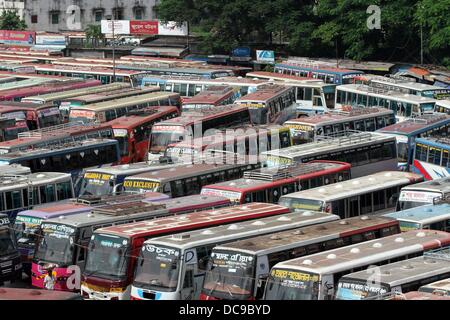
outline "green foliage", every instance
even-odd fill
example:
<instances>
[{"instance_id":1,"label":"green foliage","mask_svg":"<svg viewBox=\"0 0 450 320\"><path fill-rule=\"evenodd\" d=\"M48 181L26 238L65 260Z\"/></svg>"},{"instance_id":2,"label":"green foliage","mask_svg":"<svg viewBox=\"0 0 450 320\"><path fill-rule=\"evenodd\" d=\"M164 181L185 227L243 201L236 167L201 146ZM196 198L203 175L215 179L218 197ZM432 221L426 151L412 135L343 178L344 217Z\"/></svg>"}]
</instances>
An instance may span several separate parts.
<instances>
[{"instance_id":1,"label":"green foliage","mask_svg":"<svg viewBox=\"0 0 450 320\"><path fill-rule=\"evenodd\" d=\"M85 30L87 43L96 46L100 40L104 40L104 34L102 34L100 25L88 25L86 29Z\"/></svg>"},{"instance_id":2,"label":"green foliage","mask_svg":"<svg viewBox=\"0 0 450 320\"><path fill-rule=\"evenodd\" d=\"M380 60L401 60L418 61L420 54L420 25L424 34L424 44L427 62L442 62L448 58L450 39L450 0L252 0L229 0L225 1L209 0L162 0L157 8L159 18L165 21L189 22L192 30L203 39L202 48L209 53L225 53L235 46L244 45L283 45L290 54L298 55L349 58L357 60L369 59ZM380 29L370 29L367 23L372 14L367 8L372 5L377 5L381 10Z\"/></svg>"},{"instance_id":3,"label":"green foliage","mask_svg":"<svg viewBox=\"0 0 450 320\"><path fill-rule=\"evenodd\" d=\"M25 21L20 19L20 18L14 10L4 10L0 16L0 30L26 30L27 28Z\"/></svg>"}]
</instances>

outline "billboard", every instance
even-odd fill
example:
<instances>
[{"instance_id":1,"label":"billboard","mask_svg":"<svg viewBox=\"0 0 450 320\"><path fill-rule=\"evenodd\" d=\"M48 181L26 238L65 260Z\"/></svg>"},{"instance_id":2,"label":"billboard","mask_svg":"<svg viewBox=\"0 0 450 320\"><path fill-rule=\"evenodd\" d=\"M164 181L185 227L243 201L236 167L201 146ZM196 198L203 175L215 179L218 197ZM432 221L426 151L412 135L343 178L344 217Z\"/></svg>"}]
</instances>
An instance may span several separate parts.
<instances>
[{"instance_id":1,"label":"billboard","mask_svg":"<svg viewBox=\"0 0 450 320\"><path fill-rule=\"evenodd\" d=\"M130 21L130 34L147 35L157 35L158 33L158 21Z\"/></svg>"},{"instance_id":2,"label":"billboard","mask_svg":"<svg viewBox=\"0 0 450 320\"><path fill-rule=\"evenodd\" d=\"M130 21L128 20L115 20L114 23L114 34L117 35L126 35L130 34ZM113 32L113 24L112 20L101 20L101 32L104 34L112 34Z\"/></svg>"},{"instance_id":3,"label":"billboard","mask_svg":"<svg viewBox=\"0 0 450 320\"><path fill-rule=\"evenodd\" d=\"M36 32L26 31L4 30L0 30L0 43L7 44L28 45L33 45L35 41L36 36Z\"/></svg>"},{"instance_id":4,"label":"billboard","mask_svg":"<svg viewBox=\"0 0 450 320\"><path fill-rule=\"evenodd\" d=\"M158 34L160 35L181 36L187 36L188 34L188 28L187 23L183 23L181 26L177 26L176 22L170 21L166 23L164 23L160 21L158 21Z\"/></svg>"},{"instance_id":5,"label":"billboard","mask_svg":"<svg viewBox=\"0 0 450 320\"><path fill-rule=\"evenodd\" d=\"M264 50L256 50L256 53L257 61L271 62L275 62L275 55L274 51Z\"/></svg>"},{"instance_id":6,"label":"billboard","mask_svg":"<svg viewBox=\"0 0 450 320\"><path fill-rule=\"evenodd\" d=\"M66 37L63 35L36 35L36 45L46 45L61 46L65 46L66 44Z\"/></svg>"}]
</instances>

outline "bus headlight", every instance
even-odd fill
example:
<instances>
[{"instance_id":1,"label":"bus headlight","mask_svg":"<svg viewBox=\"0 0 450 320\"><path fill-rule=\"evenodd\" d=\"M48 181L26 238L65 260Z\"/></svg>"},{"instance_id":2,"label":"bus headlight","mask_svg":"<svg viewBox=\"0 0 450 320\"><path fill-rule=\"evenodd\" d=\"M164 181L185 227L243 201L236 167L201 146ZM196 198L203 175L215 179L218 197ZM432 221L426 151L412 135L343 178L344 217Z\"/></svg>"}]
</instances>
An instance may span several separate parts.
<instances>
[{"instance_id":1,"label":"bus headlight","mask_svg":"<svg viewBox=\"0 0 450 320\"><path fill-rule=\"evenodd\" d=\"M124 292L124 288L111 288L110 291L112 293L120 293Z\"/></svg>"}]
</instances>

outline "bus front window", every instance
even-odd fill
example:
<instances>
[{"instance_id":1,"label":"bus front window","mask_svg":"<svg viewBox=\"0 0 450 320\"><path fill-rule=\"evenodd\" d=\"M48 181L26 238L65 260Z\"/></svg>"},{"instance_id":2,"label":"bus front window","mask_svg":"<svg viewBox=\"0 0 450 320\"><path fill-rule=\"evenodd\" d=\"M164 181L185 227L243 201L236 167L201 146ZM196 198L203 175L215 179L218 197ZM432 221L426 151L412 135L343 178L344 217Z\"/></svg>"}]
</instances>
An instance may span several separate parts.
<instances>
[{"instance_id":1,"label":"bus front window","mask_svg":"<svg viewBox=\"0 0 450 320\"><path fill-rule=\"evenodd\" d=\"M122 156L128 156L129 154L129 145L128 141L129 141L128 137L128 133L126 129L114 129L114 137L117 141L118 140L120 152L121 157Z\"/></svg>"},{"instance_id":2,"label":"bus front window","mask_svg":"<svg viewBox=\"0 0 450 320\"><path fill-rule=\"evenodd\" d=\"M389 288L382 284L376 284L370 285L369 281L345 279L340 280L338 285L338 289L336 293L336 300L361 300L376 297L384 294L388 292ZM366 271L370 272L370 268Z\"/></svg>"},{"instance_id":3,"label":"bus front window","mask_svg":"<svg viewBox=\"0 0 450 320\"><path fill-rule=\"evenodd\" d=\"M254 286L254 267L257 259L252 255L240 253L222 251L218 250L212 252L211 256L212 260L209 265L205 277L202 293L208 296L229 300L246 300L254 296L253 292Z\"/></svg>"},{"instance_id":4,"label":"bus front window","mask_svg":"<svg viewBox=\"0 0 450 320\"><path fill-rule=\"evenodd\" d=\"M175 291L178 283L178 277L180 270L180 252L176 249L148 244L144 244L137 265L134 285L142 288L165 291Z\"/></svg>"},{"instance_id":5,"label":"bus front window","mask_svg":"<svg viewBox=\"0 0 450 320\"><path fill-rule=\"evenodd\" d=\"M14 253L16 250L14 235L11 229L5 227L0 229L0 255L5 256L3 255L8 255Z\"/></svg>"},{"instance_id":6,"label":"bus front window","mask_svg":"<svg viewBox=\"0 0 450 320\"><path fill-rule=\"evenodd\" d=\"M317 300L319 291L319 276L315 274L279 269L273 269L266 285L265 300Z\"/></svg>"},{"instance_id":7,"label":"bus front window","mask_svg":"<svg viewBox=\"0 0 450 320\"><path fill-rule=\"evenodd\" d=\"M184 133L180 132L168 131L152 131L150 138L150 149L149 147L150 152L155 153L159 153L164 152L169 144L176 143L180 142L184 140Z\"/></svg>"},{"instance_id":8,"label":"bus front window","mask_svg":"<svg viewBox=\"0 0 450 320\"><path fill-rule=\"evenodd\" d=\"M131 244L128 239L116 236L101 234L95 234L89 243L87 260L84 274L87 276L94 275L101 275L109 278L120 279L126 278L127 267L128 263L128 254Z\"/></svg>"},{"instance_id":9,"label":"bus front window","mask_svg":"<svg viewBox=\"0 0 450 320\"><path fill-rule=\"evenodd\" d=\"M82 180L80 189L79 196L92 196L90 195L99 196L108 195L112 193L115 182L112 175L99 173L87 172L84 176Z\"/></svg>"},{"instance_id":10,"label":"bus front window","mask_svg":"<svg viewBox=\"0 0 450 320\"><path fill-rule=\"evenodd\" d=\"M279 202L280 205L287 207L295 211L302 210L304 210L323 211L325 207L324 202L320 200L305 199L301 199L286 197L282 197Z\"/></svg>"},{"instance_id":11,"label":"bus front window","mask_svg":"<svg viewBox=\"0 0 450 320\"><path fill-rule=\"evenodd\" d=\"M413 190L403 190L400 194L398 203L397 204L397 211L409 209L422 206L429 204L433 204L435 199L441 198L442 194L438 192L415 191Z\"/></svg>"},{"instance_id":12,"label":"bus front window","mask_svg":"<svg viewBox=\"0 0 450 320\"><path fill-rule=\"evenodd\" d=\"M42 224L43 236L42 236L35 254L35 259L41 261L53 263L57 264L60 267L71 265L73 261L74 250L75 248L73 244L75 238L74 234L76 230L72 228L58 225L55 229L53 224L50 228L47 224Z\"/></svg>"},{"instance_id":13,"label":"bus front window","mask_svg":"<svg viewBox=\"0 0 450 320\"><path fill-rule=\"evenodd\" d=\"M407 143L398 142L397 146L398 152L398 161L401 162L407 163L408 161L409 148Z\"/></svg>"},{"instance_id":14,"label":"bus front window","mask_svg":"<svg viewBox=\"0 0 450 320\"><path fill-rule=\"evenodd\" d=\"M50 109L47 113L40 112L38 116L39 128L43 128L53 126L60 124L61 124L61 116L58 108L55 108L56 111L51 111Z\"/></svg>"}]
</instances>

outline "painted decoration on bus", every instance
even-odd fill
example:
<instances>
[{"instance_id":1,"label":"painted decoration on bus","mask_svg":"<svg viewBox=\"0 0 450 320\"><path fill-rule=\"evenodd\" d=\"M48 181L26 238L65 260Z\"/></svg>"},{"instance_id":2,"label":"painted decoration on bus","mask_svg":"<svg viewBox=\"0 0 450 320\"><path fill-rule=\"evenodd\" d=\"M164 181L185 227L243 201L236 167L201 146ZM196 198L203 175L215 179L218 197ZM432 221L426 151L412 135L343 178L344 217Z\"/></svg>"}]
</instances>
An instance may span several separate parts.
<instances>
[{"instance_id":1,"label":"painted decoration on bus","mask_svg":"<svg viewBox=\"0 0 450 320\"><path fill-rule=\"evenodd\" d=\"M164 270L170 271L173 267L178 261L180 256L180 252L176 249L148 244L147 244L142 247L142 252L146 255L145 258L156 262L159 264L160 272L159 274L163 273ZM152 257L148 257L149 254Z\"/></svg>"},{"instance_id":2,"label":"painted decoration on bus","mask_svg":"<svg viewBox=\"0 0 450 320\"><path fill-rule=\"evenodd\" d=\"M293 271L277 269L273 269L271 273L271 276L278 279L282 280L303 281L318 281L319 279L318 275L311 274Z\"/></svg>"},{"instance_id":3,"label":"painted decoration on bus","mask_svg":"<svg viewBox=\"0 0 450 320\"><path fill-rule=\"evenodd\" d=\"M160 182L152 181L148 181L130 180L126 180L123 185L126 189L145 190L154 190L154 191L158 190L159 186L160 186Z\"/></svg>"},{"instance_id":4,"label":"painted decoration on bus","mask_svg":"<svg viewBox=\"0 0 450 320\"><path fill-rule=\"evenodd\" d=\"M399 201L412 202L417 202L428 203L432 204L434 200L434 199L439 198L441 197L441 193L436 192L416 191L402 191L400 194Z\"/></svg>"},{"instance_id":5,"label":"painted decoration on bus","mask_svg":"<svg viewBox=\"0 0 450 320\"><path fill-rule=\"evenodd\" d=\"M450 176L450 168L447 168L437 165L421 161L415 159L414 161L413 172L418 173L423 175L426 180L433 180L448 177Z\"/></svg>"},{"instance_id":6,"label":"painted decoration on bus","mask_svg":"<svg viewBox=\"0 0 450 320\"><path fill-rule=\"evenodd\" d=\"M70 112L70 117L73 118L80 118L95 119L95 112L91 111L81 110L73 110L73 108Z\"/></svg>"},{"instance_id":7,"label":"painted decoration on bus","mask_svg":"<svg viewBox=\"0 0 450 320\"><path fill-rule=\"evenodd\" d=\"M22 216L18 215L16 218L16 222L25 223L28 227L38 226L41 224L42 220L41 218L32 217L26 216Z\"/></svg>"},{"instance_id":8,"label":"painted decoration on bus","mask_svg":"<svg viewBox=\"0 0 450 320\"><path fill-rule=\"evenodd\" d=\"M131 22L130 20L130 34L155 35L158 34L158 21L136 21L132 20Z\"/></svg>"},{"instance_id":9,"label":"painted decoration on bus","mask_svg":"<svg viewBox=\"0 0 450 320\"><path fill-rule=\"evenodd\" d=\"M202 195L219 196L227 198L231 201L234 202L239 202L241 198L241 193L224 190L212 189L207 188L203 188L201 192Z\"/></svg>"},{"instance_id":10,"label":"painted decoration on bus","mask_svg":"<svg viewBox=\"0 0 450 320\"><path fill-rule=\"evenodd\" d=\"M89 184L94 185L98 185L102 186L112 179L113 179L113 175L108 174L96 173L85 173L84 178L87 179Z\"/></svg>"},{"instance_id":11,"label":"painted decoration on bus","mask_svg":"<svg viewBox=\"0 0 450 320\"><path fill-rule=\"evenodd\" d=\"M381 295L387 293L387 289L375 283L373 284L367 283L363 284L347 282L339 282L338 286L337 297L338 299L349 300L361 300L370 297Z\"/></svg>"},{"instance_id":12,"label":"painted decoration on bus","mask_svg":"<svg viewBox=\"0 0 450 320\"><path fill-rule=\"evenodd\" d=\"M312 131L315 129L312 126L299 124L290 124L288 123L284 125L284 126L290 129L295 130L309 132L307 131Z\"/></svg>"},{"instance_id":13,"label":"painted decoration on bus","mask_svg":"<svg viewBox=\"0 0 450 320\"><path fill-rule=\"evenodd\" d=\"M8 217L2 217L4 218L0 218L0 226L6 225L10 225L10 221Z\"/></svg>"}]
</instances>

